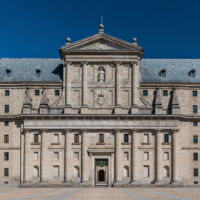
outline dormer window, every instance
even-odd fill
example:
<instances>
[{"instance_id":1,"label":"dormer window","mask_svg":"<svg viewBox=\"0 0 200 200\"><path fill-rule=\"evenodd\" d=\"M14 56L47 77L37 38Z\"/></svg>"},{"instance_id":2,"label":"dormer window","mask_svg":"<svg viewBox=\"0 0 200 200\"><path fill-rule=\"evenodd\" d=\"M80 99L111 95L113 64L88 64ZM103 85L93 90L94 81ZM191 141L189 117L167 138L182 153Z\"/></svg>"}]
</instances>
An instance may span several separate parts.
<instances>
[{"instance_id":1,"label":"dormer window","mask_svg":"<svg viewBox=\"0 0 200 200\"><path fill-rule=\"evenodd\" d=\"M189 75L191 77L195 77L196 70L195 69L191 69L193 70L190 70Z\"/></svg>"},{"instance_id":2,"label":"dormer window","mask_svg":"<svg viewBox=\"0 0 200 200\"><path fill-rule=\"evenodd\" d=\"M162 77L166 77L166 70L164 69L162 69L159 74L161 78Z\"/></svg>"},{"instance_id":3,"label":"dormer window","mask_svg":"<svg viewBox=\"0 0 200 200\"><path fill-rule=\"evenodd\" d=\"M7 77L10 77L11 75L11 70L10 69L6 69L6 73Z\"/></svg>"},{"instance_id":4,"label":"dormer window","mask_svg":"<svg viewBox=\"0 0 200 200\"><path fill-rule=\"evenodd\" d=\"M40 69L36 69L36 76L39 77L40 77L41 73L41 70Z\"/></svg>"}]
</instances>

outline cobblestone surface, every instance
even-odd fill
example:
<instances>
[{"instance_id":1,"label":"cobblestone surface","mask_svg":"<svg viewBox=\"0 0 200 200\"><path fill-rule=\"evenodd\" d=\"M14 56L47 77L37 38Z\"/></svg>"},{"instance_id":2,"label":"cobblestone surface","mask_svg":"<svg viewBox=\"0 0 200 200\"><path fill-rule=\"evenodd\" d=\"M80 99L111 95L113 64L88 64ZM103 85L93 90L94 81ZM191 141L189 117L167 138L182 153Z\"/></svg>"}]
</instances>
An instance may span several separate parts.
<instances>
[{"instance_id":1,"label":"cobblestone surface","mask_svg":"<svg viewBox=\"0 0 200 200\"><path fill-rule=\"evenodd\" d=\"M101 200L99 199L108 200L200 200L200 188L196 187L196 188L187 187L183 188L140 188L99 188L58 188L10 188L2 187L0 190L0 200Z\"/></svg>"}]
</instances>

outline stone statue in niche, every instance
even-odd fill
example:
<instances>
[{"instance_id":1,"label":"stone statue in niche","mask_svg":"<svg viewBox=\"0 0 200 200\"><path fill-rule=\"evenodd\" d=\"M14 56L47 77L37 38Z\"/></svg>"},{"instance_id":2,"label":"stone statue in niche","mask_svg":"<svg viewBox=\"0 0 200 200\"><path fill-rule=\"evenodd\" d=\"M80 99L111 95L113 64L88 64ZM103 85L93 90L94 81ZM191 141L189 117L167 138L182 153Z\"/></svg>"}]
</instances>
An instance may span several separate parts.
<instances>
[{"instance_id":1,"label":"stone statue in niche","mask_svg":"<svg viewBox=\"0 0 200 200\"><path fill-rule=\"evenodd\" d=\"M99 68L98 77L98 81L100 82L104 82L105 80L105 69L102 67Z\"/></svg>"}]
</instances>

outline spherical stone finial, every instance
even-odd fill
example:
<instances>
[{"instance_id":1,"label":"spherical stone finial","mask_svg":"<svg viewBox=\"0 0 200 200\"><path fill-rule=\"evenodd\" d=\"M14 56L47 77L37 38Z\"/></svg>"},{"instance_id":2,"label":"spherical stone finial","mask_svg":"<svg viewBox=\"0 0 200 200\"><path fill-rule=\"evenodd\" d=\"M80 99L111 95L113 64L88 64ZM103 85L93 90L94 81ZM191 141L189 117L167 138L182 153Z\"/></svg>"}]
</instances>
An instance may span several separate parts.
<instances>
[{"instance_id":1,"label":"spherical stone finial","mask_svg":"<svg viewBox=\"0 0 200 200\"><path fill-rule=\"evenodd\" d=\"M101 23L99 26L99 29L103 29L104 27L103 23L102 25Z\"/></svg>"},{"instance_id":2,"label":"spherical stone finial","mask_svg":"<svg viewBox=\"0 0 200 200\"><path fill-rule=\"evenodd\" d=\"M132 43L136 43L137 41L136 37L135 39L134 37L132 40Z\"/></svg>"},{"instance_id":3,"label":"spherical stone finial","mask_svg":"<svg viewBox=\"0 0 200 200\"><path fill-rule=\"evenodd\" d=\"M99 26L99 33L104 33L104 25L101 23Z\"/></svg>"},{"instance_id":4,"label":"spherical stone finial","mask_svg":"<svg viewBox=\"0 0 200 200\"><path fill-rule=\"evenodd\" d=\"M66 40L67 43L70 43L71 42L71 38L67 37Z\"/></svg>"}]
</instances>

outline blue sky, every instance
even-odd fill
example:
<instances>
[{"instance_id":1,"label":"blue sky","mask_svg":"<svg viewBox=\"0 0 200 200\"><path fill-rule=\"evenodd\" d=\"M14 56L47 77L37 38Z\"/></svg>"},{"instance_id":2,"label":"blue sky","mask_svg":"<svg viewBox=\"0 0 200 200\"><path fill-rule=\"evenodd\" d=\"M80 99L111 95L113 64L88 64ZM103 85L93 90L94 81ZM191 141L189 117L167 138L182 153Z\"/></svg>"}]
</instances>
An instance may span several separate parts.
<instances>
[{"instance_id":1,"label":"blue sky","mask_svg":"<svg viewBox=\"0 0 200 200\"><path fill-rule=\"evenodd\" d=\"M133 37L136 37L139 45L145 49L144 58L200 58L200 0L192 0L188 1L184 0L125 0L121 1L117 0L81 0L25 0L0 0L0 57L32 57L34 58L39 57L43 58L50 57L59 57L58 48L65 44L65 38L70 37L72 42L94 34L98 32L98 27L100 23L100 17L103 16L104 20L104 25L106 33L130 42Z\"/></svg>"}]
</instances>

